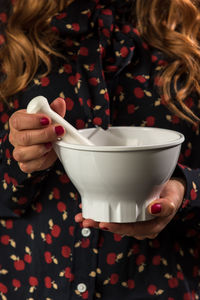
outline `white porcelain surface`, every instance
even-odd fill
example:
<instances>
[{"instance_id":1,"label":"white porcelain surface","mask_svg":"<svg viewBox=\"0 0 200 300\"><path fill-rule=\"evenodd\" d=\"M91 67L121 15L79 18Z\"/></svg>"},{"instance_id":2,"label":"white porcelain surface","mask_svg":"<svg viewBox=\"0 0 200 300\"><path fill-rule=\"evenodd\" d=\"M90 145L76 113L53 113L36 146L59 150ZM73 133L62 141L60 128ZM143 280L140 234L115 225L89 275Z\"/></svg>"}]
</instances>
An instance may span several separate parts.
<instances>
[{"instance_id":1,"label":"white porcelain surface","mask_svg":"<svg viewBox=\"0 0 200 300\"><path fill-rule=\"evenodd\" d=\"M150 201L158 197L164 185L171 176L177 163L180 151L181 144L184 140L183 135L177 132L169 130L154 128L132 127L111 127L109 130L116 139L109 138L108 131L104 138L102 130L92 138L92 134L95 129L85 129L80 131L82 135L90 139L96 146L91 146L75 145L61 141L55 143L54 148L64 167L66 172L76 187L80 194L82 199L82 210L84 218L91 218L97 221L116 222L131 222L148 220L152 217L147 213L146 208Z\"/></svg>"}]
</instances>

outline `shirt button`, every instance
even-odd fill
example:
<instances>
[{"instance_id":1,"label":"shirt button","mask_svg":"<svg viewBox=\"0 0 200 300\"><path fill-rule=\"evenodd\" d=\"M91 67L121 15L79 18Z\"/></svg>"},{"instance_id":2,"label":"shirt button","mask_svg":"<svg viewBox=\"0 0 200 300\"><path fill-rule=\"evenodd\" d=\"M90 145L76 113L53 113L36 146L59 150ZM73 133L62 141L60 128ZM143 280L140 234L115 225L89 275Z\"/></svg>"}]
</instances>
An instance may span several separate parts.
<instances>
[{"instance_id":1,"label":"shirt button","mask_svg":"<svg viewBox=\"0 0 200 300\"><path fill-rule=\"evenodd\" d=\"M81 232L84 237L86 237L90 236L91 232L92 231L88 228L83 228Z\"/></svg>"},{"instance_id":2,"label":"shirt button","mask_svg":"<svg viewBox=\"0 0 200 300\"><path fill-rule=\"evenodd\" d=\"M77 290L81 293L83 293L87 290L87 286L83 283L79 283L77 286Z\"/></svg>"}]
</instances>

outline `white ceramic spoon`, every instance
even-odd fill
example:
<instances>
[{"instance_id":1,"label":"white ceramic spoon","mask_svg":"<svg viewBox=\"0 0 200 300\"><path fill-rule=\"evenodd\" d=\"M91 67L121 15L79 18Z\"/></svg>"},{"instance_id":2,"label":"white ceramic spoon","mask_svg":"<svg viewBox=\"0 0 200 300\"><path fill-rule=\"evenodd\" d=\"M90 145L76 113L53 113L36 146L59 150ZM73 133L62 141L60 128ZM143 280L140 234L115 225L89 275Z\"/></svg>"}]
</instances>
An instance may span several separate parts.
<instances>
[{"instance_id":1,"label":"white ceramic spoon","mask_svg":"<svg viewBox=\"0 0 200 300\"><path fill-rule=\"evenodd\" d=\"M51 108L46 98L42 96L37 96L30 101L27 107L27 112L30 113L44 113L50 117L54 123L58 123L59 124L66 130L66 134L61 139L69 143L85 145L94 145L91 141L80 134L79 131L63 118L58 114L54 111Z\"/></svg>"}]
</instances>

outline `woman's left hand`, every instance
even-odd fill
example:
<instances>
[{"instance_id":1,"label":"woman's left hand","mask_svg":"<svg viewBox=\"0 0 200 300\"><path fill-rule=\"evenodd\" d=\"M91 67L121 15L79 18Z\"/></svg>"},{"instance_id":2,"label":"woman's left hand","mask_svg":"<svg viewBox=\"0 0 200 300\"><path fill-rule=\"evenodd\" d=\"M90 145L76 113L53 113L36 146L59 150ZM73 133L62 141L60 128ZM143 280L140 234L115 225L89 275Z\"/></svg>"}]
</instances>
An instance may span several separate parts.
<instances>
[{"instance_id":1,"label":"woman's left hand","mask_svg":"<svg viewBox=\"0 0 200 300\"><path fill-rule=\"evenodd\" d=\"M123 236L131 236L139 240L142 240L146 238L152 239L156 237L167 225L173 218L181 205L184 197L186 185L185 181L183 179L175 178L171 178L166 184L163 189L161 193L160 198L155 200L149 204L148 208L148 212L156 218L148 221L137 222L133 223L116 223L100 222L96 222L91 219L85 219L82 217L82 213L77 214L75 218L76 222L82 222L83 227L92 227L97 228L119 234Z\"/></svg>"}]
</instances>

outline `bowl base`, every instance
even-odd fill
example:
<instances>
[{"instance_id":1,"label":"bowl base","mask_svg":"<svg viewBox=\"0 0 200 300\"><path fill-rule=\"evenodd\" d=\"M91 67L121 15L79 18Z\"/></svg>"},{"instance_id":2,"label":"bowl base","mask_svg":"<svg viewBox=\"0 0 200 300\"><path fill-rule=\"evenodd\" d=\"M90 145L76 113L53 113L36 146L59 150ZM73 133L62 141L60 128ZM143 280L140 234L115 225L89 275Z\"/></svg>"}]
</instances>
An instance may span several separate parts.
<instances>
[{"instance_id":1,"label":"bowl base","mask_svg":"<svg viewBox=\"0 0 200 300\"><path fill-rule=\"evenodd\" d=\"M93 219L94 221L101 222L127 223L131 223L141 221L145 221L153 219L154 217L148 213L147 208L148 204L153 200L147 201L142 206L134 202L133 200L125 203L121 202L117 203L115 202L112 204L104 201L95 201L87 200L82 198L82 214L85 219Z\"/></svg>"}]
</instances>

